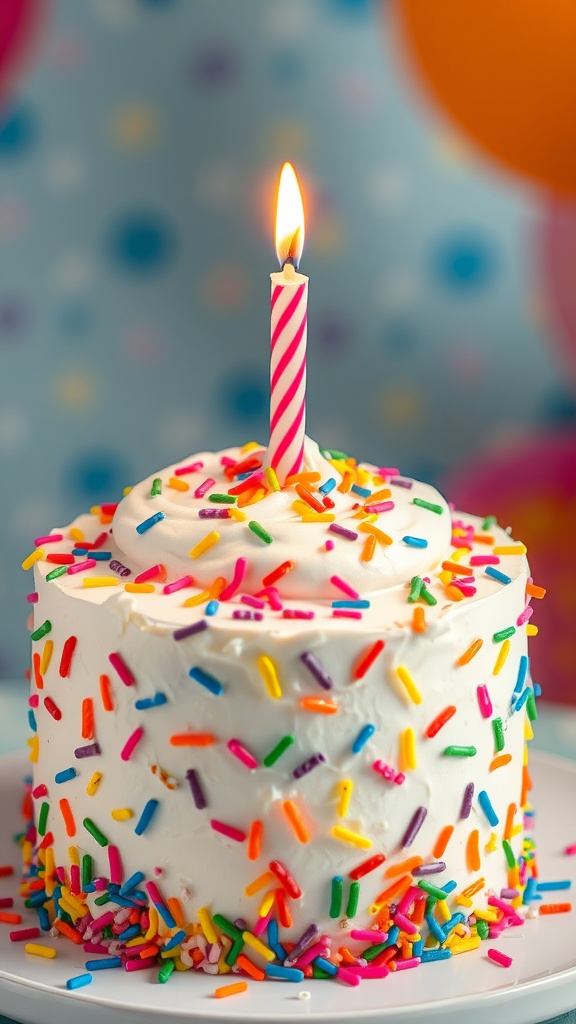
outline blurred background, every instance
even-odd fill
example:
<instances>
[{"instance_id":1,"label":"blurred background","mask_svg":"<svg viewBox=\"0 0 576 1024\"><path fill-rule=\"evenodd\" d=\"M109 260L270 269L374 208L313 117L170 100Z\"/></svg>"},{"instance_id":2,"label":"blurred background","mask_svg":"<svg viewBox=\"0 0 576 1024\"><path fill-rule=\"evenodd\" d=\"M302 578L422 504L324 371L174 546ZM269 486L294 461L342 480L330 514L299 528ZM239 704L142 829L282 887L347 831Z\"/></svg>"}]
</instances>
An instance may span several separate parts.
<instances>
[{"instance_id":1,"label":"blurred background","mask_svg":"<svg viewBox=\"0 0 576 1024\"><path fill-rule=\"evenodd\" d=\"M320 443L433 482L466 511L495 515L529 546L535 581L549 590L536 612L541 636L533 645L535 675L547 698L576 703L575 553L576 491L576 75L576 8L571 0L484 0L481 5L441 0L84 0L0 0L0 504L0 677L20 677L29 663L25 596L33 581L19 569L35 538L97 502L117 500L125 485L195 452L268 437L269 272L274 271L273 220L278 170L285 159L296 164L305 197L308 235L300 269L309 276L308 430Z\"/></svg>"}]
</instances>

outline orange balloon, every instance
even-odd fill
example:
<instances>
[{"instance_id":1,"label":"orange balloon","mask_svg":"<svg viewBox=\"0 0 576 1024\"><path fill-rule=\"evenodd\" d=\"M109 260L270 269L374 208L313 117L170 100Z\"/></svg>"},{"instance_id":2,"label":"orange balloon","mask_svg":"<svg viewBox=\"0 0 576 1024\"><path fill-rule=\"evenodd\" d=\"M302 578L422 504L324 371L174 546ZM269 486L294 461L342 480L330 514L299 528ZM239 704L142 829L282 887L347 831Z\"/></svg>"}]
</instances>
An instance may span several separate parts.
<instances>
[{"instance_id":1,"label":"orange balloon","mask_svg":"<svg viewBox=\"0 0 576 1024\"><path fill-rule=\"evenodd\" d=\"M480 147L504 164L553 190L576 196L576 3L572 0L397 0L395 7L401 34L423 82L452 118Z\"/></svg>"}]
</instances>

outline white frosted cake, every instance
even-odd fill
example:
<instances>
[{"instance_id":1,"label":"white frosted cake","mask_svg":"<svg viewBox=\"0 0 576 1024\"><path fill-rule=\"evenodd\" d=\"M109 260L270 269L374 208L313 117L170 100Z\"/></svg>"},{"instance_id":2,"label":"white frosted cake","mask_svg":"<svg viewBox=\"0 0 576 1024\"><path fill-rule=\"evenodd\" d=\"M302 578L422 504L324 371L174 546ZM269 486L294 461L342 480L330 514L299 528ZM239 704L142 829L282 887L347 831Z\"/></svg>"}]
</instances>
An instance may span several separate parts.
<instances>
[{"instance_id":1,"label":"white frosted cake","mask_svg":"<svg viewBox=\"0 0 576 1024\"><path fill-rule=\"evenodd\" d=\"M159 964L163 981L173 968L288 978L336 976L347 983L462 952L519 920L522 890L531 874L530 844L523 844L523 812L530 784L525 749L536 707L526 658L531 596L541 596L530 580L525 548L492 521L454 512L435 488L328 451L307 440L303 472L281 488L266 466L266 451L256 444L193 456L136 484L116 507L103 505L42 539L30 559L35 575L31 720L35 827L27 837L28 858L46 883L44 907L59 931L130 970Z\"/></svg>"}]
</instances>

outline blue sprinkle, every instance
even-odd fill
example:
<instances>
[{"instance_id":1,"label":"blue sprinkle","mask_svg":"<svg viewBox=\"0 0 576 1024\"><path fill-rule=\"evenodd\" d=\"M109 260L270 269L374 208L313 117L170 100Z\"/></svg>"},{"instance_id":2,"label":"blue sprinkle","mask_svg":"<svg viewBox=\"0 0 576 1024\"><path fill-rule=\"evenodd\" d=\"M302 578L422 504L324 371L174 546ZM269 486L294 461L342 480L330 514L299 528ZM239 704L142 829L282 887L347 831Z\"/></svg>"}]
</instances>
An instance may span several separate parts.
<instances>
[{"instance_id":1,"label":"blue sprinkle","mask_svg":"<svg viewBox=\"0 0 576 1024\"><path fill-rule=\"evenodd\" d=\"M148 827L156 811L159 804L159 801L155 799L151 799L147 801L139 820L135 828L135 833L138 835L142 835Z\"/></svg>"},{"instance_id":2,"label":"blue sprinkle","mask_svg":"<svg viewBox=\"0 0 576 1024\"><path fill-rule=\"evenodd\" d=\"M489 823L492 827L496 827L499 823L499 819L492 805L489 797L486 791L480 791L478 794L478 802Z\"/></svg>"},{"instance_id":3,"label":"blue sprinkle","mask_svg":"<svg viewBox=\"0 0 576 1024\"><path fill-rule=\"evenodd\" d=\"M537 885L537 892L546 892L551 891L566 890L571 888L571 880L562 880L560 881L539 882Z\"/></svg>"},{"instance_id":4,"label":"blue sprinkle","mask_svg":"<svg viewBox=\"0 0 576 1024\"><path fill-rule=\"evenodd\" d=\"M161 947L162 951L167 951L172 949L181 944L186 938L186 930L180 929Z\"/></svg>"},{"instance_id":5,"label":"blue sprinkle","mask_svg":"<svg viewBox=\"0 0 576 1024\"><path fill-rule=\"evenodd\" d=\"M523 895L522 902L527 905L533 898L534 900L537 887L536 879L531 875L527 880Z\"/></svg>"},{"instance_id":6,"label":"blue sprinkle","mask_svg":"<svg viewBox=\"0 0 576 1024\"><path fill-rule=\"evenodd\" d=\"M451 893L457 886L457 882L454 880L450 880L441 887L443 891L447 894Z\"/></svg>"},{"instance_id":7,"label":"blue sprinkle","mask_svg":"<svg viewBox=\"0 0 576 1024\"><path fill-rule=\"evenodd\" d=\"M78 548L74 548L71 553L76 556L82 556L91 558L97 561L108 561L112 558L111 552L103 551L96 551L89 549L80 547Z\"/></svg>"},{"instance_id":8,"label":"blue sprinkle","mask_svg":"<svg viewBox=\"0 0 576 1024\"><path fill-rule=\"evenodd\" d=\"M267 963L265 967L266 976L294 982L301 982L304 978L304 973L302 970L295 968L287 968L283 966L275 965Z\"/></svg>"},{"instance_id":9,"label":"blue sprinkle","mask_svg":"<svg viewBox=\"0 0 576 1024\"><path fill-rule=\"evenodd\" d=\"M423 949L424 945L424 941L425 940L421 939L413 943L412 948L412 956L417 957L421 956Z\"/></svg>"},{"instance_id":10,"label":"blue sprinkle","mask_svg":"<svg viewBox=\"0 0 576 1024\"><path fill-rule=\"evenodd\" d=\"M145 879L145 873L138 871L131 876L120 886L119 891L120 895L125 896L129 895L133 889L134 889Z\"/></svg>"},{"instance_id":11,"label":"blue sprinkle","mask_svg":"<svg viewBox=\"0 0 576 1024\"><path fill-rule=\"evenodd\" d=\"M336 485L336 478L329 478L326 482L319 487L319 491L325 495L329 494L333 490Z\"/></svg>"},{"instance_id":12,"label":"blue sprinkle","mask_svg":"<svg viewBox=\"0 0 576 1024\"><path fill-rule=\"evenodd\" d=\"M443 949L425 950L421 953L421 963L426 963L450 958L452 955L450 949L442 948Z\"/></svg>"},{"instance_id":13,"label":"blue sprinkle","mask_svg":"<svg viewBox=\"0 0 576 1024\"><path fill-rule=\"evenodd\" d=\"M145 710L163 705L167 703L167 698L163 692L157 692L153 698L142 699L135 702L135 709L140 710Z\"/></svg>"},{"instance_id":14,"label":"blue sprinkle","mask_svg":"<svg viewBox=\"0 0 576 1024\"><path fill-rule=\"evenodd\" d=\"M278 936L278 925L275 919L272 917L268 924L267 929L268 944L273 951L280 962L283 964L287 956L287 952L281 944L280 944Z\"/></svg>"},{"instance_id":15,"label":"blue sprinkle","mask_svg":"<svg viewBox=\"0 0 576 1024\"><path fill-rule=\"evenodd\" d=\"M33 709L29 707L28 714L28 720L30 729L34 732L37 732L37 725L35 715Z\"/></svg>"},{"instance_id":16,"label":"blue sprinkle","mask_svg":"<svg viewBox=\"0 0 576 1024\"><path fill-rule=\"evenodd\" d=\"M541 696L542 692L542 687L537 683L533 683L533 686L534 694L536 698Z\"/></svg>"},{"instance_id":17,"label":"blue sprinkle","mask_svg":"<svg viewBox=\"0 0 576 1024\"><path fill-rule=\"evenodd\" d=\"M210 601L206 606L205 611L206 615L212 616L216 614L218 610L220 602L214 599Z\"/></svg>"},{"instance_id":18,"label":"blue sprinkle","mask_svg":"<svg viewBox=\"0 0 576 1024\"><path fill-rule=\"evenodd\" d=\"M136 526L136 530L140 535L146 532L160 521L166 518L166 514L162 511L159 511L141 523Z\"/></svg>"},{"instance_id":19,"label":"blue sprinkle","mask_svg":"<svg viewBox=\"0 0 576 1024\"><path fill-rule=\"evenodd\" d=\"M366 498L370 497L372 492L368 489L360 486L356 484L352 484L351 490L362 497Z\"/></svg>"},{"instance_id":20,"label":"blue sprinkle","mask_svg":"<svg viewBox=\"0 0 576 1024\"><path fill-rule=\"evenodd\" d=\"M346 608L353 609L370 608L370 601L366 600L337 600L332 602L332 608Z\"/></svg>"},{"instance_id":21,"label":"blue sprinkle","mask_svg":"<svg viewBox=\"0 0 576 1024\"><path fill-rule=\"evenodd\" d=\"M140 924L134 924L118 934L117 938L122 941L127 941L132 938L141 933Z\"/></svg>"},{"instance_id":22,"label":"blue sprinkle","mask_svg":"<svg viewBox=\"0 0 576 1024\"><path fill-rule=\"evenodd\" d=\"M235 478L239 481L242 481L249 478L254 472L253 468L240 474L237 474Z\"/></svg>"},{"instance_id":23,"label":"blue sprinkle","mask_svg":"<svg viewBox=\"0 0 576 1024\"><path fill-rule=\"evenodd\" d=\"M89 972L69 979L66 982L66 987L68 990L72 990L86 986L92 982L92 976Z\"/></svg>"},{"instance_id":24,"label":"blue sprinkle","mask_svg":"<svg viewBox=\"0 0 576 1024\"><path fill-rule=\"evenodd\" d=\"M70 780L77 776L77 772L74 767L70 767L57 773L54 778L56 783L60 784Z\"/></svg>"},{"instance_id":25,"label":"blue sprinkle","mask_svg":"<svg viewBox=\"0 0 576 1024\"><path fill-rule=\"evenodd\" d=\"M403 542L412 547L421 548L425 548L428 546L428 542L426 539L407 535L402 538Z\"/></svg>"},{"instance_id":26,"label":"blue sprinkle","mask_svg":"<svg viewBox=\"0 0 576 1024\"><path fill-rule=\"evenodd\" d=\"M531 687L527 686L518 698L515 703L513 709L514 711L518 711L522 709L526 702L531 692Z\"/></svg>"},{"instance_id":27,"label":"blue sprinkle","mask_svg":"<svg viewBox=\"0 0 576 1024\"><path fill-rule=\"evenodd\" d=\"M352 751L355 755L360 752L376 730L376 726L370 723L362 728L352 745Z\"/></svg>"},{"instance_id":28,"label":"blue sprinkle","mask_svg":"<svg viewBox=\"0 0 576 1024\"><path fill-rule=\"evenodd\" d=\"M37 908L37 913L39 921L39 926L42 931L50 931L52 926L48 913L48 912L44 906Z\"/></svg>"},{"instance_id":29,"label":"blue sprinkle","mask_svg":"<svg viewBox=\"0 0 576 1024\"><path fill-rule=\"evenodd\" d=\"M199 683L215 695L221 695L224 690L223 686L215 677L196 666L189 670L189 676Z\"/></svg>"},{"instance_id":30,"label":"blue sprinkle","mask_svg":"<svg viewBox=\"0 0 576 1024\"><path fill-rule=\"evenodd\" d=\"M424 916L428 924L430 931L440 943L445 943L446 937L442 928L431 913Z\"/></svg>"},{"instance_id":31,"label":"blue sprinkle","mask_svg":"<svg viewBox=\"0 0 576 1024\"><path fill-rule=\"evenodd\" d=\"M526 655L522 655L520 658L518 673L516 683L514 688L513 695L518 694L522 691L527 677L529 665L529 659Z\"/></svg>"},{"instance_id":32,"label":"blue sprinkle","mask_svg":"<svg viewBox=\"0 0 576 1024\"><path fill-rule=\"evenodd\" d=\"M512 581L511 577L508 576L498 570L492 566L487 566L485 569L485 574L490 577L504 584L510 584Z\"/></svg>"},{"instance_id":33,"label":"blue sprinkle","mask_svg":"<svg viewBox=\"0 0 576 1024\"><path fill-rule=\"evenodd\" d=\"M388 938L386 942L386 946L389 947L394 944L395 944L400 934L400 928L394 925L388 932Z\"/></svg>"},{"instance_id":34,"label":"blue sprinkle","mask_svg":"<svg viewBox=\"0 0 576 1024\"><path fill-rule=\"evenodd\" d=\"M313 965L314 965L320 968L330 975L335 976L338 972L338 968L333 964L329 961L324 958L319 956L313 960Z\"/></svg>"},{"instance_id":35,"label":"blue sprinkle","mask_svg":"<svg viewBox=\"0 0 576 1024\"><path fill-rule=\"evenodd\" d=\"M113 957L106 957L102 959L86 961L85 966L90 971L104 970L114 968L122 967L122 961L120 957L115 956Z\"/></svg>"}]
</instances>

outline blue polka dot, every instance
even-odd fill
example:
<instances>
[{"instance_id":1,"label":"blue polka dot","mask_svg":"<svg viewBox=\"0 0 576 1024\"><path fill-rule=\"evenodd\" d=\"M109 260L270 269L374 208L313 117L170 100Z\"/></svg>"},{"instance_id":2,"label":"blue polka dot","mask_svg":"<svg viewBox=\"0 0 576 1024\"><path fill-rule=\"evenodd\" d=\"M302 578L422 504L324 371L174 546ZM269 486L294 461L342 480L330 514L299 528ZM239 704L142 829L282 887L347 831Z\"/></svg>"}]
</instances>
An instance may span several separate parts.
<instances>
[{"instance_id":1,"label":"blue polka dot","mask_svg":"<svg viewBox=\"0 0 576 1024\"><path fill-rule=\"evenodd\" d=\"M392 353L401 355L411 353L416 347L418 342L417 333L413 324L403 320L393 320L384 324L382 335L384 344L387 350Z\"/></svg>"},{"instance_id":2,"label":"blue polka dot","mask_svg":"<svg viewBox=\"0 0 576 1024\"><path fill-rule=\"evenodd\" d=\"M83 338L88 333L94 322L94 314L92 309L82 303L71 303L62 308L58 314L58 324L63 335L72 340Z\"/></svg>"},{"instance_id":3,"label":"blue polka dot","mask_svg":"<svg viewBox=\"0 0 576 1024\"><path fill-rule=\"evenodd\" d=\"M0 157L5 156L9 157L22 155L29 148L34 141L35 131L35 120L29 109L23 106L8 111L5 115L0 114Z\"/></svg>"},{"instance_id":4,"label":"blue polka dot","mask_svg":"<svg viewBox=\"0 0 576 1024\"><path fill-rule=\"evenodd\" d=\"M68 489L73 495L93 503L105 502L121 500L123 488L130 483L126 463L113 452L101 451L86 451L80 455L76 456L65 471L65 481Z\"/></svg>"},{"instance_id":5,"label":"blue polka dot","mask_svg":"<svg viewBox=\"0 0 576 1024\"><path fill-rule=\"evenodd\" d=\"M555 392L547 397L542 408L542 418L545 422L549 422L557 424L572 425L576 422L576 400L574 396L567 392Z\"/></svg>"},{"instance_id":6,"label":"blue polka dot","mask_svg":"<svg viewBox=\"0 0 576 1024\"><path fill-rule=\"evenodd\" d=\"M164 267L172 257L175 245L173 228L162 216L149 212L132 212L123 215L112 229L111 238L111 252L113 260L125 269L135 272L154 272Z\"/></svg>"},{"instance_id":7,"label":"blue polka dot","mask_svg":"<svg viewBox=\"0 0 576 1024\"><path fill-rule=\"evenodd\" d=\"M253 422L264 416L268 412L269 396L269 388L268 381L260 372L248 373L239 371L231 378L224 382L219 390L220 395L224 395L223 407L231 418ZM221 398L218 404L221 408Z\"/></svg>"},{"instance_id":8,"label":"blue polka dot","mask_svg":"<svg viewBox=\"0 0 576 1024\"><path fill-rule=\"evenodd\" d=\"M373 10L374 4L373 0L328 0L330 8L337 13L346 14L368 14Z\"/></svg>"},{"instance_id":9,"label":"blue polka dot","mask_svg":"<svg viewBox=\"0 0 576 1024\"><path fill-rule=\"evenodd\" d=\"M445 236L437 243L432 252L432 260L434 277L440 280L443 285L451 289L471 291L489 284L493 278L497 267L497 257L494 245L489 238L473 230L462 230Z\"/></svg>"},{"instance_id":10,"label":"blue polka dot","mask_svg":"<svg viewBox=\"0 0 576 1024\"><path fill-rule=\"evenodd\" d=\"M270 79L278 85L285 87L301 81L303 77L304 63L302 55L298 50L286 49L277 52L271 55L268 62L268 71Z\"/></svg>"}]
</instances>

